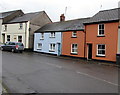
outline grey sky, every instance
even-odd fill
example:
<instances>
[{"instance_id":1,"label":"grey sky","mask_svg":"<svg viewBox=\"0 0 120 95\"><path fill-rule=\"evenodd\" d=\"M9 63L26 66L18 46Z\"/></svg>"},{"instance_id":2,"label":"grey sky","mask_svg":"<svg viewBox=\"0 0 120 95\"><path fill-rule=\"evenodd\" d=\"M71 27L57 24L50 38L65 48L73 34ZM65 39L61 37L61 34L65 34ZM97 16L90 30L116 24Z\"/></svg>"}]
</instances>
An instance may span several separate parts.
<instances>
[{"instance_id":1,"label":"grey sky","mask_svg":"<svg viewBox=\"0 0 120 95\"><path fill-rule=\"evenodd\" d=\"M45 10L46 12L52 20L53 21L59 21L59 16L63 13L65 13L65 9L67 6L67 11L65 15L66 16L66 20L73 19L88 17L92 16L98 12L98 11L103 10L109 9L116 8L118 7L118 3L120 0L0 0L0 12L7 11L15 10L20 9L22 9L24 13L33 12L41 11ZM101 7L102 4L102 9Z\"/></svg>"}]
</instances>

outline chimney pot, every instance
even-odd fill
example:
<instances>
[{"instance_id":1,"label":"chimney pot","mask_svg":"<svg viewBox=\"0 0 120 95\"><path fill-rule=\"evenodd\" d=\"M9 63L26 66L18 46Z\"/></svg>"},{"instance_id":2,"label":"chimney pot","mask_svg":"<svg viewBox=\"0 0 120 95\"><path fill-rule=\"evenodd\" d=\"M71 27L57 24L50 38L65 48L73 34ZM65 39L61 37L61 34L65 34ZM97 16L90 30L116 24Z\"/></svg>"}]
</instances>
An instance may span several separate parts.
<instances>
[{"instance_id":1,"label":"chimney pot","mask_svg":"<svg viewBox=\"0 0 120 95\"><path fill-rule=\"evenodd\" d=\"M60 19L60 21L65 21L65 17L64 14L61 14Z\"/></svg>"}]
</instances>

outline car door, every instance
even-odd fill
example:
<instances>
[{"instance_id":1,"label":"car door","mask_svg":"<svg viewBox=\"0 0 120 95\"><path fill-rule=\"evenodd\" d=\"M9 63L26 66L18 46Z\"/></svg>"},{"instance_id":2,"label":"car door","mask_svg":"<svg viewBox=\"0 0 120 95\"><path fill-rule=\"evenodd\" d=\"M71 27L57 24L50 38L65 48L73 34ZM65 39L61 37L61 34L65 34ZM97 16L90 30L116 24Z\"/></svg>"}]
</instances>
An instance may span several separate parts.
<instances>
[{"instance_id":1,"label":"car door","mask_svg":"<svg viewBox=\"0 0 120 95\"><path fill-rule=\"evenodd\" d=\"M6 42L4 46L4 50L9 50L9 42Z\"/></svg>"}]
</instances>

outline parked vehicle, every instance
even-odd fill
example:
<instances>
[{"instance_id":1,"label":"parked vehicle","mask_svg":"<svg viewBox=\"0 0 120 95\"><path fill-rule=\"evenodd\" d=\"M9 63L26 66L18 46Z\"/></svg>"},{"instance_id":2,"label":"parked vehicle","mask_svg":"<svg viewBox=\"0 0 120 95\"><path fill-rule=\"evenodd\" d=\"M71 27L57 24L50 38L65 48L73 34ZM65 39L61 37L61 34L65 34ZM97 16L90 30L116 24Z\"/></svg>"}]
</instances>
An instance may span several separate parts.
<instances>
[{"instance_id":1,"label":"parked vehicle","mask_svg":"<svg viewBox=\"0 0 120 95\"><path fill-rule=\"evenodd\" d=\"M5 44L1 46L1 50L3 51L4 50L15 52L19 52L22 53L24 49L24 47L23 43L19 42L6 42Z\"/></svg>"}]
</instances>

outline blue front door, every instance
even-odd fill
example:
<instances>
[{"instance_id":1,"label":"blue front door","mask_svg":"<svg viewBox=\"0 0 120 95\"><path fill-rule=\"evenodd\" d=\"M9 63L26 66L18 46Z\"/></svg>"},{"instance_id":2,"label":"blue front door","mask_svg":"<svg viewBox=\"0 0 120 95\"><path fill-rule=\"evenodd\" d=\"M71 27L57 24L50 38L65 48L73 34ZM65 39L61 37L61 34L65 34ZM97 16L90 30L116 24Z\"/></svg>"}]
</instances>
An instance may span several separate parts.
<instances>
[{"instance_id":1,"label":"blue front door","mask_svg":"<svg viewBox=\"0 0 120 95\"><path fill-rule=\"evenodd\" d=\"M61 52L61 45L62 44L58 43L58 54L56 55L60 56Z\"/></svg>"}]
</instances>

